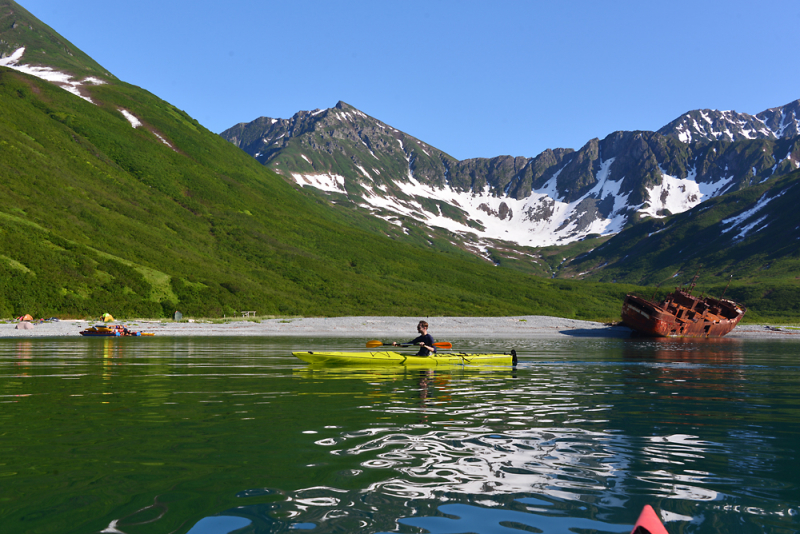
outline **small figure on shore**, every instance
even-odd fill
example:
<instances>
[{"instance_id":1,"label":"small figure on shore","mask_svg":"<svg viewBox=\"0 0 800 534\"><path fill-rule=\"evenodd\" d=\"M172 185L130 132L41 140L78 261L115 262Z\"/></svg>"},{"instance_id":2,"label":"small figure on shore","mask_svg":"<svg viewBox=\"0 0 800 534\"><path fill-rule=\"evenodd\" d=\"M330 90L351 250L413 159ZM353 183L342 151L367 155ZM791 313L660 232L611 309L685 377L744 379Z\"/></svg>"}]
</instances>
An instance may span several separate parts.
<instances>
[{"instance_id":1,"label":"small figure on shore","mask_svg":"<svg viewBox=\"0 0 800 534\"><path fill-rule=\"evenodd\" d=\"M407 343L409 344L421 346L416 356L428 356L433 353L436 353L436 348L434 345L434 340L432 336L427 333L428 327L428 323L424 321L420 321L417 326L417 332L421 335ZM392 345L397 346L398 342L393 342Z\"/></svg>"}]
</instances>

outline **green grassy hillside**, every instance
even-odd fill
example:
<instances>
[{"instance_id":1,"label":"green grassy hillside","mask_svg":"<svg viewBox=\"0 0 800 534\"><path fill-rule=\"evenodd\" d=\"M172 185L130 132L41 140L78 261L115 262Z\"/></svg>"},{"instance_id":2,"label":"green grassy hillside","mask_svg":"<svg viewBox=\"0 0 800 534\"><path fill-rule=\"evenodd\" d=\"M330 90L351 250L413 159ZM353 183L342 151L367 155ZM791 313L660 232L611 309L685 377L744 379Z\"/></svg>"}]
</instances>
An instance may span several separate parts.
<instances>
[{"instance_id":1,"label":"green grassy hillside","mask_svg":"<svg viewBox=\"0 0 800 534\"><path fill-rule=\"evenodd\" d=\"M497 268L456 249L431 250L386 238L388 224L334 207L312 192L299 190L173 106L136 87L117 82L89 88L96 106L48 83L2 67L0 77L0 316L16 314L90 316L106 311L124 316L162 316L176 309L191 315L220 316L244 309L266 314L336 315L361 314L446 315L546 314L599 319L616 317L625 286L542 280L518 271ZM144 124L134 130L118 109L126 109ZM153 132L165 139L174 149L162 142Z\"/></svg>"}]
</instances>

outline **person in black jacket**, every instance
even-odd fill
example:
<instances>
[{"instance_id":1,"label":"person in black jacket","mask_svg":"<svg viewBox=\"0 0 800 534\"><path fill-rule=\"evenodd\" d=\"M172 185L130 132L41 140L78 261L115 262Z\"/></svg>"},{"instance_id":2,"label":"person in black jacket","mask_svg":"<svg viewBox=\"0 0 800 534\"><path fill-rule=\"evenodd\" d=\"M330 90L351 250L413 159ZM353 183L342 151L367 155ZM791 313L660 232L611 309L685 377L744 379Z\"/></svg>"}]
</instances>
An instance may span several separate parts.
<instances>
[{"instance_id":1,"label":"person in black jacket","mask_svg":"<svg viewBox=\"0 0 800 534\"><path fill-rule=\"evenodd\" d=\"M407 343L409 344L421 346L416 356L428 356L433 353L436 353L436 348L434 345L434 340L432 336L427 333L428 327L428 323L424 321L420 321L417 326L417 330L420 336ZM392 343L393 346L398 345L397 341Z\"/></svg>"}]
</instances>

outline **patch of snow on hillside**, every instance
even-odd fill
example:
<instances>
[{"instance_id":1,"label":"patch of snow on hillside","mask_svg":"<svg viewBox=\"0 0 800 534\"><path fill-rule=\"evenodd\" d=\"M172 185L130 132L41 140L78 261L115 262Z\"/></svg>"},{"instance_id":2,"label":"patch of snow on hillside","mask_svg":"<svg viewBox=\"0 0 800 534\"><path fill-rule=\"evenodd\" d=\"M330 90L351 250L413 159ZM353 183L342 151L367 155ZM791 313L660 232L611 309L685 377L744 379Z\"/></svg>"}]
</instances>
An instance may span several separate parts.
<instances>
[{"instance_id":1,"label":"patch of snow on hillside","mask_svg":"<svg viewBox=\"0 0 800 534\"><path fill-rule=\"evenodd\" d=\"M412 198L418 196L460 207L470 219L483 225L485 230L479 230L443 215L438 207L433 213L425 210L421 204L413 200L401 201L395 198L369 197L367 201L371 207L417 218L423 214L425 224L442 228L458 234L474 234L481 238L506 240L529 246L543 246L568 242L591 233L609 233L609 226L621 227L621 221L600 218L591 222L587 228L578 229L576 207L587 195L571 203L560 202L545 194L534 192L530 197L518 200L513 198L492 196L486 187L480 191L460 193L448 188L437 188L420 183L411 176L408 181L395 183L404 194ZM604 176L601 188L610 195L618 192L620 182L611 182ZM546 185L548 189L554 189L555 175ZM548 217L536 217L543 210L553 213ZM501 212L506 214L504 219L499 218ZM610 162L604 165L607 173Z\"/></svg>"},{"instance_id":2,"label":"patch of snow on hillside","mask_svg":"<svg viewBox=\"0 0 800 534\"><path fill-rule=\"evenodd\" d=\"M371 179L371 177L367 171L361 166L360 165L356 165L356 166L367 179Z\"/></svg>"},{"instance_id":3,"label":"patch of snow on hillside","mask_svg":"<svg viewBox=\"0 0 800 534\"><path fill-rule=\"evenodd\" d=\"M744 135L750 139L760 138L758 137L774 138L776 137L775 133L770 130L762 120L757 117L752 118L758 121L763 125L759 128L754 128L746 129L747 121L744 119L740 119L739 123L743 130Z\"/></svg>"},{"instance_id":4,"label":"patch of snow on hillside","mask_svg":"<svg viewBox=\"0 0 800 534\"><path fill-rule=\"evenodd\" d=\"M732 175L726 178L723 178L715 182L697 182L703 200L705 200L722 195L733 183L735 177ZM697 176L696 169L693 169L687 178L687 179L695 181Z\"/></svg>"},{"instance_id":5,"label":"patch of snow on hillside","mask_svg":"<svg viewBox=\"0 0 800 534\"><path fill-rule=\"evenodd\" d=\"M133 128L136 128L142 126L141 122L138 118L128 111L122 108L118 108L121 113L129 122Z\"/></svg>"},{"instance_id":6,"label":"patch of snow on hillside","mask_svg":"<svg viewBox=\"0 0 800 534\"><path fill-rule=\"evenodd\" d=\"M159 134L153 131L151 131L161 142L170 148L176 151L177 153L177 150L163 137Z\"/></svg>"},{"instance_id":7,"label":"patch of snow on hillside","mask_svg":"<svg viewBox=\"0 0 800 534\"><path fill-rule=\"evenodd\" d=\"M733 180L733 176L711 183L696 183L696 170L692 170L686 178L681 179L670 175L660 168L662 176L662 183L647 188L647 195L648 201L643 208L639 209L639 213L656 218L664 217L658 213L663 210L668 210L673 214L681 213L690 209L701 203L705 199L717 196L729 186Z\"/></svg>"},{"instance_id":8,"label":"patch of snow on hillside","mask_svg":"<svg viewBox=\"0 0 800 534\"><path fill-rule=\"evenodd\" d=\"M628 208L628 200L630 193L621 195L620 190L624 176L615 181L610 179L610 167L616 158L612 158L602 162L596 178L598 182L595 187L591 190L587 196L596 198L601 201L609 197L614 198L614 205L609 215L610 217L607 224L600 233L604 235L613 234L621 231L627 219L622 213Z\"/></svg>"},{"instance_id":9,"label":"patch of snow on hillside","mask_svg":"<svg viewBox=\"0 0 800 534\"><path fill-rule=\"evenodd\" d=\"M313 166L313 164L310 159L303 154L301 154L301 156L305 161Z\"/></svg>"},{"instance_id":10,"label":"patch of snow on hillside","mask_svg":"<svg viewBox=\"0 0 800 534\"><path fill-rule=\"evenodd\" d=\"M728 218L721 221L722 225L730 224L730 227L722 229L722 234L727 233L742 225L745 221L753 216L765 207L773 200L782 196L787 191L785 190L768 199L765 192L752 208L737 216ZM750 230L762 222L768 215L764 215L753 223L742 227L739 233L734 239L737 240L743 239Z\"/></svg>"},{"instance_id":11,"label":"patch of snow on hillside","mask_svg":"<svg viewBox=\"0 0 800 534\"><path fill-rule=\"evenodd\" d=\"M754 222L747 225L743 226L738 234L734 238L735 241L740 241L744 239L751 230L761 224L767 217L767 215L764 215ZM761 231L769 225L765 223L765 225L758 229L757 231Z\"/></svg>"},{"instance_id":12,"label":"patch of snow on hillside","mask_svg":"<svg viewBox=\"0 0 800 534\"><path fill-rule=\"evenodd\" d=\"M94 77L88 77L82 80L78 80L74 79L73 75L58 71L50 67L26 65L19 63L25 52L25 47L20 47L11 56L0 59L0 66L4 66L44 80L50 82L75 95L91 103L95 103L90 98L81 94L79 87L86 83L97 85L104 84L104 81Z\"/></svg>"},{"instance_id":13,"label":"patch of snow on hillside","mask_svg":"<svg viewBox=\"0 0 800 534\"><path fill-rule=\"evenodd\" d=\"M11 66L16 64L20 60L24 53L26 47L21 47L16 50L9 56L4 58L0 58L0 66Z\"/></svg>"},{"instance_id":14,"label":"patch of snow on hillside","mask_svg":"<svg viewBox=\"0 0 800 534\"><path fill-rule=\"evenodd\" d=\"M652 236L662 232L672 227L672 225L668 225L670 226L667 226L658 230L648 233L647 236L648 238Z\"/></svg>"},{"instance_id":15,"label":"patch of snow on hillside","mask_svg":"<svg viewBox=\"0 0 800 534\"><path fill-rule=\"evenodd\" d=\"M414 181L413 173L411 167L412 161L411 154L407 152L401 139L396 139L398 142L402 151L407 162L407 177L409 181Z\"/></svg>"},{"instance_id":16,"label":"patch of snow on hillside","mask_svg":"<svg viewBox=\"0 0 800 534\"><path fill-rule=\"evenodd\" d=\"M544 195L549 197L555 200L560 200L557 189L557 184L558 178L565 166L560 169L554 173L554 175L540 188L533 191L540 195Z\"/></svg>"},{"instance_id":17,"label":"patch of snow on hillside","mask_svg":"<svg viewBox=\"0 0 800 534\"><path fill-rule=\"evenodd\" d=\"M677 129L678 133L678 139L682 142L687 144L691 143L692 139L692 135L687 126L684 124L679 128Z\"/></svg>"},{"instance_id":18,"label":"patch of snow on hillside","mask_svg":"<svg viewBox=\"0 0 800 534\"><path fill-rule=\"evenodd\" d=\"M327 110L323 109L317 109L311 113L311 116L315 116Z\"/></svg>"},{"instance_id":19,"label":"patch of snow on hillside","mask_svg":"<svg viewBox=\"0 0 800 534\"><path fill-rule=\"evenodd\" d=\"M370 153L375 159L379 159L374 153L372 150L363 139L359 138L359 139L365 147L367 147Z\"/></svg>"},{"instance_id":20,"label":"patch of snow on hillside","mask_svg":"<svg viewBox=\"0 0 800 534\"><path fill-rule=\"evenodd\" d=\"M344 185L345 179L343 176L332 174L308 174L292 173L292 176L296 183L303 187L307 186L311 186L326 192L336 192L341 193L345 191Z\"/></svg>"}]
</instances>

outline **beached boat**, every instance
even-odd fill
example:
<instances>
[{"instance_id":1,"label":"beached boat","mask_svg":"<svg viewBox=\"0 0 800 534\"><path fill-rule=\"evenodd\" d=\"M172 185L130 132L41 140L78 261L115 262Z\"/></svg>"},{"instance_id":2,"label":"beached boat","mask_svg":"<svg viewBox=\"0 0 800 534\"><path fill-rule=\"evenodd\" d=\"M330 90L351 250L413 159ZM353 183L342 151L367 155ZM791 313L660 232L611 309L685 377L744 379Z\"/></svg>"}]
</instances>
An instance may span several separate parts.
<instances>
[{"instance_id":1,"label":"beached boat","mask_svg":"<svg viewBox=\"0 0 800 534\"><path fill-rule=\"evenodd\" d=\"M688 292L677 289L660 302L655 302L630 294L625 297L622 309L622 322L639 334L657 337L688 337L695 338L722 337L731 331L739 322L747 309L731 300L708 297L695 297Z\"/></svg>"},{"instance_id":2,"label":"beached boat","mask_svg":"<svg viewBox=\"0 0 800 534\"><path fill-rule=\"evenodd\" d=\"M114 325L98 324L80 332L80 335L92 337L113 337L136 336L152 336L155 334L149 333L132 331L123 325L118 324Z\"/></svg>"},{"instance_id":3,"label":"beached boat","mask_svg":"<svg viewBox=\"0 0 800 534\"><path fill-rule=\"evenodd\" d=\"M308 363L332 365L399 366L430 367L464 365L516 365L516 352L512 350L510 354L472 354L452 352L448 353L438 353L428 356L418 356L390 351L331 352L318 351L298 352L293 352L294 356Z\"/></svg>"}]
</instances>

